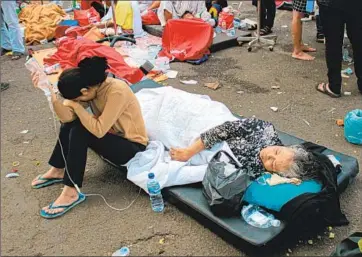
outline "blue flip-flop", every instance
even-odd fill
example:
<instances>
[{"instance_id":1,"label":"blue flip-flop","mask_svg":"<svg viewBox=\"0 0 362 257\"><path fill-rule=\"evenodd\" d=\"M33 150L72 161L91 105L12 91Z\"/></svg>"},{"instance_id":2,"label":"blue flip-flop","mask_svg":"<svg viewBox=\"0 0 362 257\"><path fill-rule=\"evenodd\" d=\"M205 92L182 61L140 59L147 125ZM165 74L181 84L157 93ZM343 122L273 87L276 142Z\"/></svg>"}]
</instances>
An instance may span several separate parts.
<instances>
[{"instance_id":1,"label":"blue flip-flop","mask_svg":"<svg viewBox=\"0 0 362 257\"><path fill-rule=\"evenodd\" d=\"M32 186L33 189L38 189L50 186L54 184L61 183L63 182L63 179L57 179L53 178L51 179L43 178L42 175L39 175L37 178L37 180L43 181L43 182L36 185Z\"/></svg>"},{"instance_id":2,"label":"blue flip-flop","mask_svg":"<svg viewBox=\"0 0 362 257\"><path fill-rule=\"evenodd\" d=\"M86 196L82 194L79 194L78 199L74 202L73 203L68 205L64 205L54 206L54 202L49 205L49 209L57 209L61 208L64 209L63 211L58 213L52 214L45 212L47 211L41 210L40 212L40 216L47 219L51 219L59 217L63 215L74 207L86 200Z\"/></svg>"}]
</instances>

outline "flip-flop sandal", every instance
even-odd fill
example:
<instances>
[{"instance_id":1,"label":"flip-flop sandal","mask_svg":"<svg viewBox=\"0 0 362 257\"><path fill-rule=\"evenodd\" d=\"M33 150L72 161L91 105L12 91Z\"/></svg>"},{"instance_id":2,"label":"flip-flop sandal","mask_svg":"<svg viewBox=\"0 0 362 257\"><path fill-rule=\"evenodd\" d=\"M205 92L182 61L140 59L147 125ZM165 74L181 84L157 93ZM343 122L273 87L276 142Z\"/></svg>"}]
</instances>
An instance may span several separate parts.
<instances>
[{"instance_id":1,"label":"flip-flop sandal","mask_svg":"<svg viewBox=\"0 0 362 257\"><path fill-rule=\"evenodd\" d=\"M265 36L271 34L272 32L272 30L268 27L266 27L260 30L260 34L261 36Z\"/></svg>"},{"instance_id":2,"label":"flip-flop sandal","mask_svg":"<svg viewBox=\"0 0 362 257\"><path fill-rule=\"evenodd\" d=\"M38 189L50 186L58 183L62 183L63 181L63 179L51 179L43 178L40 174L37 178L37 180L43 181L45 182L40 183L31 187L34 189Z\"/></svg>"},{"instance_id":3,"label":"flip-flop sandal","mask_svg":"<svg viewBox=\"0 0 362 257\"><path fill-rule=\"evenodd\" d=\"M328 91L327 87L328 83L321 83L316 86L316 90L320 92L333 98L337 98L341 97L341 94L336 94L332 92ZM321 85L323 85L321 90L319 87Z\"/></svg>"},{"instance_id":4,"label":"flip-flop sandal","mask_svg":"<svg viewBox=\"0 0 362 257\"><path fill-rule=\"evenodd\" d=\"M43 210L40 211L40 216L47 219L53 219L59 217L63 215L70 210L84 201L85 201L86 197L85 195L81 194L79 194L78 199L74 202L73 203L68 205L64 205L54 206L54 202L50 204L48 208L53 210L56 209L64 209L62 212L51 214Z\"/></svg>"}]
</instances>

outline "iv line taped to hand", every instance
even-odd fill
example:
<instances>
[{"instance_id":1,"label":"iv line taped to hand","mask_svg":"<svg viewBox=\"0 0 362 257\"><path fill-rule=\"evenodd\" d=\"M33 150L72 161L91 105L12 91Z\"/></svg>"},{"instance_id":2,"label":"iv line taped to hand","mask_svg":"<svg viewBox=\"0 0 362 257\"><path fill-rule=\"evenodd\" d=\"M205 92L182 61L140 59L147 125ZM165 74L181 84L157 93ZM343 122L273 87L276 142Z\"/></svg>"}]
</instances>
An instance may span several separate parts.
<instances>
[{"instance_id":1,"label":"iv line taped to hand","mask_svg":"<svg viewBox=\"0 0 362 257\"><path fill-rule=\"evenodd\" d=\"M73 180L69 173L67 162L64 154L64 150L58 133L57 122L56 114L55 114L51 100L51 92L49 89L50 86L53 87L54 92L57 92L57 90L48 80L43 70L38 63L35 58L30 58L25 64L26 68L30 71L34 73L35 72L39 73L39 80L42 84L36 86L43 91L45 96L47 97L52 114L53 119L54 131L56 138L59 143L61 152L65 165L65 170L71 182L74 186L78 193L78 194L86 196L98 196L102 198L107 206L112 209L118 211L123 211L129 209L138 198L141 192L141 188L139 188L139 191L136 197L129 205L124 208L116 208L110 205L102 194L83 194L77 184Z\"/></svg>"}]
</instances>

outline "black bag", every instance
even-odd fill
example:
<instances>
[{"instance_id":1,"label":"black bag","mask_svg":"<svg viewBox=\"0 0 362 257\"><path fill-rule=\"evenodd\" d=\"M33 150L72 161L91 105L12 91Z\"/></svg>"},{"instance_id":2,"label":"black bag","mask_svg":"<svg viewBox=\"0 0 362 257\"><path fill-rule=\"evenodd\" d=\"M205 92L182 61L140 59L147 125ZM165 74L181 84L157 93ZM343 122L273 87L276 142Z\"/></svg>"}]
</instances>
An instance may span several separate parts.
<instances>
[{"instance_id":1,"label":"black bag","mask_svg":"<svg viewBox=\"0 0 362 257\"><path fill-rule=\"evenodd\" d=\"M330 255L333 256L341 256L358 257L362 257L362 233L360 232L356 232L349 237L345 239L340 243L337 245L336 250Z\"/></svg>"},{"instance_id":2,"label":"black bag","mask_svg":"<svg viewBox=\"0 0 362 257\"><path fill-rule=\"evenodd\" d=\"M240 212L242 204L242 197L245 191L250 184L251 183L249 175L239 167L238 163L225 151L219 151L212 159L209 164L204 178L202 183L203 185L203 193L209 204L211 211L217 216L229 216L240 215Z\"/></svg>"}]
</instances>

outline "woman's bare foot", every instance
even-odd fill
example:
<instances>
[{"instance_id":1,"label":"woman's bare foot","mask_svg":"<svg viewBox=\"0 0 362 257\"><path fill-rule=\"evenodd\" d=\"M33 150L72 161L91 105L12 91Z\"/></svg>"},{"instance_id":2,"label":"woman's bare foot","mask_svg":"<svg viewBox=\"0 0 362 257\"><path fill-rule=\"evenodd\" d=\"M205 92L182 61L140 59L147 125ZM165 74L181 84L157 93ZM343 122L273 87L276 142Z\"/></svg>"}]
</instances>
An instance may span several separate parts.
<instances>
[{"instance_id":1,"label":"woman's bare foot","mask_svg":"<svg viewBox=\"0 0 362 257\"><path fill-rule=\"evenodd\" d=\"M189 160L194 155L186 148L187 149L177 148L171 148L170 152L171 158L171 159L176 161L185 162Z\"/></svg>"},{"instance_id":2,"label":"woman's bare foot","mask_svg":"<svg viewBox=\"0 0 362 257\"><path fill-rule=\"evenodd\" d=\"M59 213L64 211L64 208L56 208L56 206L65 206L70 205L76 201L78 200L79 196L77 191L74 187L64 186L63 190L60 196L56 199L52 205L54 207L51 209L49 209L49 206L44 207L42 210L49 214L54 214Z\"/></svg>"},{"instance_id":3,"label":"woman's bare foot","mask_svg":"<svg viewBox=\"0 0 362 257\"><path fill-rule=\"evenodd\" d=\"M64 176L64 169L60 169L53 167L51 167L45 174L41 175L42 178L47 179L62 179ZM31 185L34 186L40 184L45 182L43 180L39 180L39 176L38 176L32 181Z\"/></svg>"},{"instance_id":4,"label":"woman's bare foot","mask_svg":"<svg viewBox=\"0 0 362 257\"><path fill-rule=\"evenodd\" d=\"M302 45L301 50L304 52L316 52L316 49L311 47L309 47L306 45Z\"/></svg>"},{"instance_id":5,"label":"woman's bare foot","mask_svg":"<svg viewBox=\"0 0 362 257\"><path fill-rule=\"evenodd\" d=\"M304 52L298 52L300 53L293 52L292 55L292 57L299 60L310 61L314 60L316 58Z\"/></svg>"}]
</instances>

